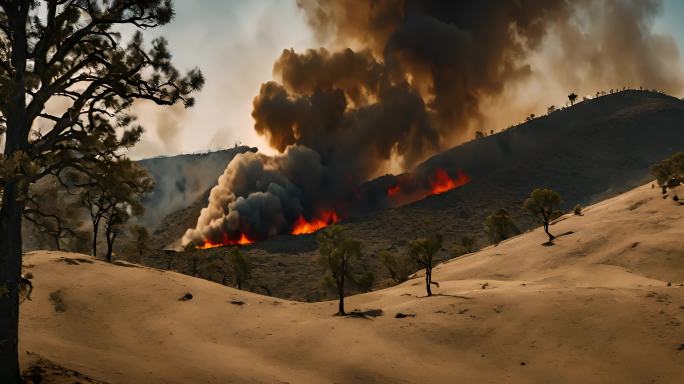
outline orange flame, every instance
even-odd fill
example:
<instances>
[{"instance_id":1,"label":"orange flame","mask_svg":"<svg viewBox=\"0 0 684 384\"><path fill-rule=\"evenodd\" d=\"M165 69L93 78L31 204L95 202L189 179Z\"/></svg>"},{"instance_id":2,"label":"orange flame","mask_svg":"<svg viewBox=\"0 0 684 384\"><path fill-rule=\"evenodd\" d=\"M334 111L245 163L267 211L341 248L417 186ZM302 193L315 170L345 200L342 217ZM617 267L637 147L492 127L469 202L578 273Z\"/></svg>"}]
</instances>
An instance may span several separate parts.
<instances>
[{"instance_id":1,"label":"orange flame","mask_svg":"<svg viewBox=\"0 0 684 384\"><path fill-rule=\"evenodd\" d=\"M236 240L228 238L226 234L223 235L223 240L219 243L214 243L209 240L205 240L205 241L202 245L196 246L196 249L207 249L229 245L245 245L252 244L255 242L248 238L246 234L241 233L240 238Z\"/></svg>"},{"instance_id":2,"label":"orange flame","mask_svg":"<svg viewBox=\"0 0 684 384\"><path fill-rule=\"evenodd\" d=\"M324 211L320 217L309 221L306 220L303 215L300 215L293 225L293 230L292 228L291 234L295 235L299 235L312 233L317 231L331 224L335 223L339 221L339 216L333 211Z\"/></svg>"},{"instance_id":3,"label":"orange flame","mask_svg":"<svg viewBox=\"0 0 684 384\"><path fill-rule=\"evenodd\" d=\"M449 175L445 170L441 168L437 168L434 179L431 180L431 194L440 194L455 188L462 186L466 184L470 181L470 177L466 174L460 170L458 170L457 175L457 179L452 179Z\"/></svg>"}]
</instances>

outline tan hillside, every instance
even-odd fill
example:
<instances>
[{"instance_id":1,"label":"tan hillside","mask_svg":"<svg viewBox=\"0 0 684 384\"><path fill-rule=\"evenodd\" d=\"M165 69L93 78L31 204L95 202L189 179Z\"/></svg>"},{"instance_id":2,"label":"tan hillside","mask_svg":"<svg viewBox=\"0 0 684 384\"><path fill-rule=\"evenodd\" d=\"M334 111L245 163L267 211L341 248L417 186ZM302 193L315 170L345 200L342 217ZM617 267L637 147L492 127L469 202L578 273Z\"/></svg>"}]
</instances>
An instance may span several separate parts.
<instances>
[{"instance_id":1,"label":"tan hillside","mask_svg":"<svg viewBox=\"0 0 684 384\"><path fill-rule=\"evenodd\" d=\"M434 297L424 298L423 280L417 277L399 286L348 298L348 309L383 310L382 315L366 319L334 317L336 302L298 303L231 289L208 281L154 269L108 264L83 255L52 252L28 253L23 264L35 275L33 300L22 303L20 347L96 380L111 383L505 383L531 382L566 383L684 383L684 211L684 207L647 185L585 209L584 216L564 216L551 227L555 234L574 232L557 238L555 246L540 246L547 238L539 229L436 267L433 278L441 283ZM177 300L189 291L195 297L187 302ZM395 318L396 313L412 314L416 317ZM684 186L675 192L684 198ZM23 365L28 366L30 356L26 354Z\"/></svg>"}]
</instances>

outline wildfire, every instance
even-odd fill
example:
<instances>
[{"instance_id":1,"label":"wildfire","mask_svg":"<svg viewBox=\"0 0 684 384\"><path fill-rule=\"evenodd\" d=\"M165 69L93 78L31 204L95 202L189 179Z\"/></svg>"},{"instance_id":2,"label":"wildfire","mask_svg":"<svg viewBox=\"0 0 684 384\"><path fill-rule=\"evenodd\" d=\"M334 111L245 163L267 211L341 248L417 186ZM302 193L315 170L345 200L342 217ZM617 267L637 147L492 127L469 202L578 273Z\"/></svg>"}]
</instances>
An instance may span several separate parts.
<instances>
[{"instance_id":1,"label":"wildfire","mask_svg":"<svg viewBox=\"0 0 684 384\"><path fill-rule=\"evenodd\" d=\"M435 176L431 181L431 194L440 194L455 188L462 186L466 184L470 181L470 177L466 174L460 170L458 170L456 179L452 179L449 175L445 170L441 168L437 168Z\"/></svg>"},{"instance_id":2,"label":"wildfire","mask_svg":"<svg viewBox=\"0 0 684 384\"><path fill-rule=\"evenodd\" d=\"M222 240L222 241L218 243L214 243L209 240L205 240L204 244L197 246L196 245L196 249L207 249L229 245L245 245L252 244L255 242L248 238L246 234L241 233L240 238L236 240L234 239L230 239L225 233Z\"/></svg>"},{"instance_id":3,"label":"wildfire","mask_svg":"<svg viewBox=\"0 0 684 384\"><path fill-rule=\"evenodd\" d=\"M387 191L387 195L391 197L396 195L397 194L401 191L401 188L399 184L395 184L397 185L391 186L389 187Z\"/></svg>"},{"instance_id":4,"label":"wildfire","mask_svg":"<svg viewBox=\"0 0 684 384\"><path fill-rule=\"evenodd\" d=\"M292 228L291 234L295 235L299 235L312 233L317 231L331 224L338 222L339 218L335 211L326 211L321 214L319 218L314 219L310 221L306 220L303 215L300 215L293 225L293 230Z\"/></svg>"}]
</instances>

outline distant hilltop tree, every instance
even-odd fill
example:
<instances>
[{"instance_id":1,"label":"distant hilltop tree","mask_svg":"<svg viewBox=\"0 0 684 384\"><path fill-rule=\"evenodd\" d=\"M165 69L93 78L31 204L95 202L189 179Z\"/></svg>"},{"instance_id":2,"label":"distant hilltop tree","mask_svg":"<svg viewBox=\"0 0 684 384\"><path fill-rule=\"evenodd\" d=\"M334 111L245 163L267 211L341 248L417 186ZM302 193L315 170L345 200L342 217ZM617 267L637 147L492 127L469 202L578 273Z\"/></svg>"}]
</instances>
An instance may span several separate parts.
<instances>
[{"instance_id":1,"label":"distant hilltop tree","mask_svg":"<svg viewBox=\"0 0 684 384\"><path fill-rule=\"evenodd\" d=\"M552 235L549 230L549 226L551 221L560 216L560 207L562 200L560 195L556 192L550 189L538 188L532 191L529 198L524 203L523 208L538 219L542 224L545 232L549 238L548 242L550 245L556 236Z\"/></svg>"},{"instance_id":2,"label":"distant hilltop tree","mask_svg":"<svg viewBox=\"0 0 684 384\"><path fill-rule=\"evenodd\" d=\"M156 37L149 48L144 47L142 31L154 29L170 22L175 14L171 0L106 1L8 0L0 2L0 135L4 135L4 149L0 159L0 266L0 292L8 292L0 297L0 383L17 383L21 381L18 356L19 289L22 259L22 220L30 185L50 174L61 178L67 169L90 174L102 169L103 165L122 158L124 152L138 141L143 130L129 113L135 100L146 100L161 105L183 104L189 108L195 100L190 96L202 87L204 79L200 71L195 69L183 74L173 66L166 38ZM130 36L129 41L122 41L122 35Z\"/></svg>"},{"instance_id":3,"label":"distant hilltop tree","mask_svg":"<svg viewBox=\"0 0 684 384\"><path fill-rule=\"evenodd\" d=\"M489 215L485 220L484 227L491 241L496 244L520 233L518 228L513 221L508 212L504 209L498 209L498 210Z\"/></svg>"},{"instance_id":4,"label":"distant hilltop tree","mask_svg":"<svg viewBox=\"0 0 684 384\"><path fill-rule=\"evenodd\" d=\"M684 152L679 152L674 154L674 155L655 164L651 168L651 174L655 177L658 184L661 188L663 194L667 193L667 188L673 188L683 183L684 183Z\"/></svg>"},{"instance_id":5,"label":"distant hilltop tree","mask_svg":"<svg viewBox=\"0 0 684 384\"><path fill-rule=\"evenodd\" d=\"M572 106L575 103L578 97L578 95L574 93L572 93L568 95L568 98Z\"/></svg>"}]
</instances>

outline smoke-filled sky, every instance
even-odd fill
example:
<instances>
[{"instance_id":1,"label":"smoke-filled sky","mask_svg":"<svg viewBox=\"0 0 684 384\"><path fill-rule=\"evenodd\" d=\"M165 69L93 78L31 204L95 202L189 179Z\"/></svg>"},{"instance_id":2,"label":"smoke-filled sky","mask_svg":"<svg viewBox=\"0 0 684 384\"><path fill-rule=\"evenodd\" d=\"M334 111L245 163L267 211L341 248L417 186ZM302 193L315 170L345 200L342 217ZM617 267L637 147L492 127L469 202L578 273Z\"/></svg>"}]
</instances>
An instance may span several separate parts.
<instances>
[{"instance_id":1,"label":"smoke-filled sky","mask_svg":"<svg viewBox=\"0 0 684 384\"><path fill-rule=\"evenodd\" d=\"M263 153L276 153L270 146L283 148L289 142L282 137L268 140L278 128L261 128L262 137L255 130L253 101L259 95L262 84L274 79L281 84L288 82L287 61L319 60L312 56L334 54L343 48L351 47L357 60L383 60L391 57L396 62L386 63L382 77L396 76L398 68L410 76L436 76L434 84L413 87L423 94L431 94L429 108L437 111L439 140L453 140L455 143L471 135L473 129L497 130L523 120L529 113L543 114L546 104L563 105L564 97L571 90L585 96L597 90L626 85L639 86L633 79L642 79L645 87L671 87L665 90L684 96L681 84L667 76L674 72L684 72L679 57L684 52L684 3L679 0L607 0L603 2L578 1L580 10L570 23L550 26L532 17L566 19L558 14L568 11L553 1L532 2L529 21L515 15L519 23L530 23L522 28L526 40L523 47L516 38L499 39L481 32L482 48L468 41L472 36L454 36L457 32L441 29L451 21L477 20L478 6L472 7L473 14L462 14L454 20L444 20L447 24L433 25L417 18L403 24L401 30L390 38L389 30L395 27L391 12L375 14L352 2L262 0L263 1L175 0L176 20L158 31L149 32L148 41L160 33L169 39L175 62L180 68L201 67L208 81L193 110L165 109L142 105L137 108L141 122L148 128L142 143L131 153L136 158L204 150L231 146L237 141L259 147ZM508 68L472 66L472 61L456 56L466 53ZM284 84L290 94L307 98L314 95L306 89L306 84ZM625 64L644 56L661 56L661 60L633 64L630 68L613 68L611 63ZM392 95L370 95L371 97L390 97L404 108L412 102L397 92ZM469 72L465 77L454 76L453 66L467 60L461 71L490 71L486 73ZM647 35L649 47L634 49L635 37ZM459 92L467 87L475 88L479 98L473 101L473 92ZM623 59L601 57L629 51ZM420 56L431 56L430 68L421 67L425 62ZM493 81L492 70L507 81ZM420 126L422 116L407 116ZM380 16L373 25L363 18ZM426 146L432 145L429 136L423 137ZM381 1L390 8L397 1ZM282 55L284 49L293 49L288 57ZM324 13L331 19L316 19ZM680 67L660 67L665 63ZM353 92L348 83L345 92ZM505 35L508 31L491 31ZM450 124L464 127L451 129ZM422 153L408 153L420 157Z\"/></svg>"},{"instance_id":2,"label":"smoke-filled sky","mask_svg":"<svg viewBox=\"0 0 684 384\"><path fill-rule=\"evenodd\" d=\"M472 138L477 131L497 131L568 103L567 95L573 91L583 98L623 87L655 89L679 96L684 92L684 67L680 53L681 32L677 23L682 15L680 3L664 3L659 0L514 0L471 1L423 0L299 0L294 4L286 2L232 4L232 8L207 2L210 12L197 16L201 3L193 2L194 22L183 21L185 9L181 6L176 24L169 28L169 38L192 44L174 49L183 52L181 66L189 56L202 66L204 52L211 52L205 69L209 86L198 100L198 109L191 111L174 110L159 116L156 123L162 146L168 151L194 147L200 140L215 147L239 140L261 148L261 152L235 156L219 179L194 229L187 230L182 243L220 244L263 239L277 234L298 232L297 223L323 220L331 211L343 218L352 215L364 204L358 185L386 172L410 172L427 157ZM411 173L412 184L422 184L434 171ZM458 170L450 169L446 178L456 176Z\"/></svg>"}]
</instances>

